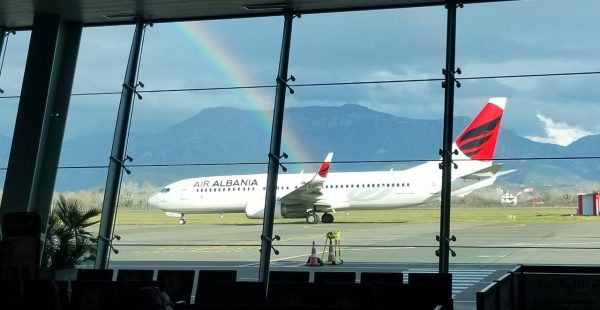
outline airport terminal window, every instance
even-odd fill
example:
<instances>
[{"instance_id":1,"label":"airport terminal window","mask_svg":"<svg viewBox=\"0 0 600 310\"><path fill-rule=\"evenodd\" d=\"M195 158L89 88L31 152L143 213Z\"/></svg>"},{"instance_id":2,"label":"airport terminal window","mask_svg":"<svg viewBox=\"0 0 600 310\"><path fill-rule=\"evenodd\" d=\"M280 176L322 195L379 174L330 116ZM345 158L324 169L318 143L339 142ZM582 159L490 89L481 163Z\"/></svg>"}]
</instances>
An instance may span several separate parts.
<instances>
[{"instance_id":1,"label":"airport terminal window","mask_svg":"<svg viewBox=\"0 0 600 310\"><path fill-rule=\"evenodd\" d=\"M265 154L269 151L271 111L274 100L274 80L277 74L282 22L280 18L265 18L179 23L157 23L146 29L138 79L144 83L143 99L134 106L128 149L136 164L131 175L124 176L122 184L136 184L139 188L145 183L156 188L181 180L209 177L211 182L201 185L199 192L212 194L202 196L182 197L182 202L197 199L227 203L237 196L257 195L257 201L264 199L265 184L244 175L267 173ZM242 212L230 213L214 210L206 214L182 213L159 204L153 205L145 202L136 207L120 208L115 229L121 232L127 244L121 246L119 255L111 256L115 264L139 261L143 264L152 264L152 260L171 261L176 265L189 261L196 265L234 266L258 263L262 219L248 219L244 211L245 205L236 207ZM129 225L145 212L143 221L158 228L142 237ZM234 229L240 225L246 225L243 233ZM251 270L247 277L256 278L256 270ZM218 177L219 176L243 176L238 179ZM171 212L175 217L165 216L165 211ZM290 189L279 184L278 190ZM147 193L146 200L153 194Z\"/></svg>"},{"instance_id":2,"label":"airport terminal window","mask_svg":"<svg viewBox=\"0 0 600 310\"><path fill-rule=\"evenodd\" d=\"M591 71L598 70L598 41L581 39L599 26L596 13L571 4L555 4L532 23L529 15L521 15L521 8L541 6L538 1L464 6L459 12L457 58L463 78L455 96L455 130L463 130L490 96L509 96L495 161L505 164L500 171L518 170L500 177L489 186L452 199L452 229L457 235L458 256L451 263L479 264L516 263L570 250L545 249L547 255L531 254L538 249L521 248L540 245L534 230L554 229L576 223L575 229L590 229L576 217L565 216L576 212L576 193L597 190L593 177L600 152L592 139L600 130L595 123L597 97L591 92L600 81ZM231 267L257 264L262 219L248 219L244 211L228 214L185 214L185 226L147 202L149 197L177 180L209 176L240 175L266 172L265 154L268 150L272 107L280 44L282 18L155 25L147 30L139 77L146 86L142 104L135 104L128 151L135 160L131 165L132 174L123 178L116 229L124 241L116 244L121 254L111 256L115 264L155 259L155 254L165 261L222 262ZM445 60L445 9L438 7L303 16L295 20L290 71L298 80L294 96L287 96L283 150L290 153L289 174L301 174L305 183L319 170L319 162L330 150L336 150L329 173L368 171L399 171L428 162L438 166L444 95L438 79ZM315 207L321 221L300 234L293 229L306 226L308 207L303 205L300 217L276 219L274 232L282 236L278 266L295 266L306 261L312 240L322 241L324 232L342 230L344 261L376 263L437 263L435 237L439 227L439 201L435 199L410 208L378 211L355 210L345 204ZM87 138L90 128L100 128L96 122L113 125L119 94L90 96L74 96L61 164L87 167L75 170L62 169L57 180L58 191L72 191L94 206L101 206L104 171L92 166L107 166L106 155L110 150L110 132L95 132L102 138ZM132 33L131 26L124 32L100 33L100 40L83 43L74 92L119 91ZM358 199L371 199L358 196L366 188L391 187L389 183L324 184L338 196L356 184ZM550 133L564 125L575 131L561 131L561 137L573 138L572 132L588 133L566 146L554 147ZM255 186L199 188L195 192L253 192L262 185L261 201L267 188L260 182ZM399 197L418 191L424 174L411 182L391 183ZM555 73L581 72L577 75L557 77L492 78L501 75ZM113 38L119 55L110 52L96 64L97 54L92 52ZM575 252L580 260L561 257L567 263L585 262L594 245L590 243ZM568 244L565 249L581 241L579 235L561 240L545 237L542 248L554 243ZM511 194L519 199L517 205L504 205L498 195ZM582 34L574 19L580 14L590 25ZM399 120L416 124L412 130L393 125ZM453 191L465 184L471 179L455 179ZM396 130L377 131L379 122L388 124ZM142 225L153 225L151 233L139 234ZM280 190L302 187L304 183L276 187ZM112 63L124 63L114 72L106 72ZM349 123L363 124L360 130L350 131ZM386 237L375 242L366 236L380 236L383 230ZM326 223L325 212L336 217L333 223ZM500 239L510 237L528 245L519 247L519 243ZM391 36L374 35L398 28ZM385 182L367 177L357 181ZM85 76L99 72L101 77L90 79ZM85 153L83 141L93 145ZM549 18L567 12L564 19ZM526 147L513 145L510 141L520 141ZM547 181L559 179L564 183L557 185ZM545 29L540 38L534 30ZM289 212L289 205L277 210ZM497 245L496 250L481 245ZM531 157L560 159L536 160ZM509 24L505 16L514 16ZM166 48L172 57L164 57ZM363 141L357 150L355 141ZM353 38L341 41L330 38Z\"/></svg>"}]
</instances>

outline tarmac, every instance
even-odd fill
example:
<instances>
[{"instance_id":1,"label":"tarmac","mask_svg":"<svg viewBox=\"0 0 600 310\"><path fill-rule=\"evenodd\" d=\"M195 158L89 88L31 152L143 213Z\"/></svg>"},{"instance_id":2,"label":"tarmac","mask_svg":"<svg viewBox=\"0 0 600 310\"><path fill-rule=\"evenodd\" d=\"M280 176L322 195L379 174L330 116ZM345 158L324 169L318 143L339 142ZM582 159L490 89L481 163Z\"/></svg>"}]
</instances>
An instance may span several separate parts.
<instances>
[{"instance_id":1,"label":"tarmac","mask_svg":"<svg viewBox=\"0 0 600 310\"><path fill-rule=\"evenodd\" d=\"M438 264L436 236L439 232L439 223L339 223L314 225L299 223L275 224L273 232L282 239L273 243L280 255L271 254L271 270L350 271L357 272L357 281L362 271L415 272L438 272ZM519 264L597 265L600 260L600 231L596 223L455 223L451 225L451 233L458 239L450 244L456 256L450 258L450 271L453 275L453 295L456 309L476 309L475 293ZM189 222L185 225L177 225L174 220L174 225L121 225L116 227L114 232L123 238L114 245L120 254L110 254L110 268L175 269L237 269L239 281L250 281L258 279L261 224L230 225L222 224L195 225ZM341 265L317 267L305 267L314 240L316 244L317 254L327 260L326 233L341 230Z\"/></svg>"}]
</instances>

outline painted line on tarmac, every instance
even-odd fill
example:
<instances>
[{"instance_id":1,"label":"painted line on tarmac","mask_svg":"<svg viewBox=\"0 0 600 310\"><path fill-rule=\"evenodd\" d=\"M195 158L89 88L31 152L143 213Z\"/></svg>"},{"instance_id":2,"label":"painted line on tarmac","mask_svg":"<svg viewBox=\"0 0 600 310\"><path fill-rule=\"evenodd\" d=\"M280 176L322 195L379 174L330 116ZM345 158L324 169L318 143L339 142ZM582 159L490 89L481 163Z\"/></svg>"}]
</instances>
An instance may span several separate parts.
<instances>
[{"instance_id":1,"label":"painted line on tarmac","mask_svg":"<svg viewBox=\"0 0 600 310\"><path fill-rule=\"evenodd\" d=\"M550 247L551 250L553 248L551 247L565 246L580 245L578 246L587 245L595 245L600 244L600 241L596 241L592 242L562 242L544 243L526 242L513 243L503 244L489 245L492 247L496 246L497 247L512 247L510 246L518 247L529 246L535 248ZM591 248L589 249L593 249L595 248Z\"/></svg>"},{"instance_id":2,"label":"painted line on tarmac","mask_svg":"<svg viewBox=\"0 0 600 310\"><path fill-rule=\"evenodd\" d=\"M302 254L304 255L299 255L286 257L273 260L271 260L271 263L276 262L282 261L284 260L288 260L301 257L310 257L311 254ZM260 264L258 263L249 263L251 264L240 265L237 267L246 267L257 266ZM316 253L318 257L318 255L324 253L322 252L318 252ZM302 265L304 265L303 263Z\"/></svg>"},{"instance_id":3,"label":"painted line on tarmac","mask_svg":"<svg viewBox=\"0 0 600 310\"><path fill-rule=\"evenodd\" d=\"M494 225L486 226L480 226L476 228L479 228L488 229L505 228L511 228L524 227L528 226L525 224L514 224L516 225L511 225L493 226Z\"/></svg>"}]
</instances>

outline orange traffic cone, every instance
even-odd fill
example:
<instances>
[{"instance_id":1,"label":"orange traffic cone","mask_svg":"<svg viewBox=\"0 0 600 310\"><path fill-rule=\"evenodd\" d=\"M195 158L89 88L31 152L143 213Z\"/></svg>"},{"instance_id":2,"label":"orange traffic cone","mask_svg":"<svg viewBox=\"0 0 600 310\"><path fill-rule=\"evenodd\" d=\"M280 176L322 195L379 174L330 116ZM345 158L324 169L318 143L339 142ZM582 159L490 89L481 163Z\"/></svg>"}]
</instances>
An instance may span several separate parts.
<instances>
[{"instance_id":1,"label":"orange traffic cone","mask_svg":"<svg viewBox=\"0 0 600 310\"><path fill-rule=\"evenodd\" d=\"M311 254L307 262L307 266L322 266L322 263L318 257L317 258L315 243L313 239Z\"/></svg>"},{"instance_id":2,"label":"orange traffic cone","mask_svg":"<svg viewBox=\"0 0 600 310\"><path fill-rule=\"evenodd\" d=\"M337 263L336 262L336 258L334 252L333 246L330 239L330 241L329 250L327 262L333 264Z\"/></svg>"}]
</instances>

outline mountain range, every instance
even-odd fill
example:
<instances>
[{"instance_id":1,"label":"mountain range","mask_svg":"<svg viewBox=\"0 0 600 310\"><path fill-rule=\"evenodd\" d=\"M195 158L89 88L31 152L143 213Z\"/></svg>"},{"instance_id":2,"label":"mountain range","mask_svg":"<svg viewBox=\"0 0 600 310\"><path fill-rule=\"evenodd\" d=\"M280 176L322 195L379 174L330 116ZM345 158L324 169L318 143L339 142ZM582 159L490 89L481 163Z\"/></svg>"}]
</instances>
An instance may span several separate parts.
<instances>
[{"instance_id":1,"label":"mountain range","mask_svg":"<svg viewBox=\"0 0 600 310\"><path fill-rule=\"evenodd\" d=\"M386 169L402 169L422 161L439 159L438 151L442 143L443 121L404 118L372 110L362 106L349 104L344 106L286 108L282 150L290 155L282 160L291 173L305 169L307 173L316 169L315 165L329 152L334 152L332 171L348 171ZM128 153L134 160L128 163L132 175L124 175L124 181L161 185L186 177L221 174L265 173L270 134L270 124L265 121L267 112L221 107L206 109L183 121L156 133L132 134L129 139ZM504 169L517 169L513 173L503 176L500 181L526 185L575 185L600 179L600 159L540 159L568 157L591 157L600 155L600 135L593 135L582 138L567 146L539 143L520 136L510 129L502 127L495 156L496 161L504 164ZM65 141L62 149L59 173L56 186L56 190L75 190L104 186L113 133L99 133ZM11 138L0 136L0 167L6 167ZM470 118L456 117L454 125L455 138L468 124ZM297 164L309 160L311 164Z\"/></svg>"}]
</instances>

